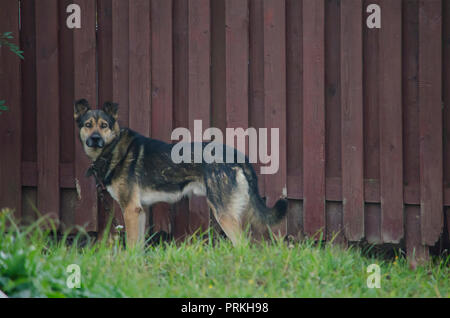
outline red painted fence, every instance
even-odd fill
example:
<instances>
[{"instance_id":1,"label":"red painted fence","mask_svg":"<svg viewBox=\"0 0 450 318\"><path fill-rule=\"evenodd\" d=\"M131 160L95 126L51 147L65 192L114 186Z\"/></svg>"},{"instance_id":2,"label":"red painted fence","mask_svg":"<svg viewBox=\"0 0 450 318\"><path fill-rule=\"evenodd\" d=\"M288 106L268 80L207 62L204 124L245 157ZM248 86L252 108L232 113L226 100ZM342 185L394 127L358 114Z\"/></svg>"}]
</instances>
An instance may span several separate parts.
<instances>
[{"instance_id":1,"label":"red painted fence","mask_svg":"<svg viewBox=\"0 0 450 318\"><path fill-rule=\"evenodd\" d=\"M110 201L102 206L97 200L93 181L83 176L89 162L79 146L73 121L73 100L86 97L93 106L111 100L120 103L120 124L134 129L145 135L168 141L172 130L177 127L193 128L194 119L202 119L204 127L280 128L280 168L277 174L259 177L260 191L270 205L287 189L290 204L288 217L277 229L294 236L323 234L329 240L337 233L337 242L366 240L371 243L406 243L407 250L427 254L427 246L435 245L444 232L444 217L450 214L450 2L438 0L187 0L39 0L5 0L0 2L0 32L12 31L25 56L22 62L4 47L0 48L0 99L6 99L9 110L0 115L0 206L14 207L18 217L30 218L35 214L33 206L43 213L51 213L63 226L84 225L89 231L97 231L104 227ZM149 219L154 231L165 231L178 238L209 225L209 214L204 199L196 198L173 205L159 204L152 208ZM81 6L82 29L66 28L66 7L73 2ZM369 29L366 25L368 4L378 4L381 8L381 29Z\"/></svg>"}]
</instances>

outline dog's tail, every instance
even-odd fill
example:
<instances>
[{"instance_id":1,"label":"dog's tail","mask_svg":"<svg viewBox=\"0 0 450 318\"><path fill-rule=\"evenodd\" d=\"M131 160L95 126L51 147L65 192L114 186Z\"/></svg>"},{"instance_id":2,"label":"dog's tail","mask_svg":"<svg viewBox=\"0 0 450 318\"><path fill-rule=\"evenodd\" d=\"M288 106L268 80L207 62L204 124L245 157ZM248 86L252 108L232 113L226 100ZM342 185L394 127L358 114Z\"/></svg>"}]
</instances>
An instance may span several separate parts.
<instances>
[{"instance_id":1,"label":"dog's tail","mask_svg":"<svg viewBox=\"0 0 450 318\"><path fill-rule=\"evenodd\" d=\"M268 225L274 225L280 222L285 216L287 212L288 204L288 199L282 198L277 201L273 207L269 208L259 194L258 188L257 177L255 172L250 164L246 163L243 170L249 185L250 202L253 208L254 212L261 223Z\"/></svg>"},{"instance_id":2,"label":"dog's tail","mask_svg":"<svg viewBox=\"0 0 450 318\"><path fill-rule=\"evenodd\" d=\"M285 216L287 212L288 203L287 199L282 198L278 200L272 208L267 207L258 193L258 197L257 201L260 201L255 205L259 206L257 211L263 223L269 225L274 225L279 223Z\"/></svg>"}]
</instances>

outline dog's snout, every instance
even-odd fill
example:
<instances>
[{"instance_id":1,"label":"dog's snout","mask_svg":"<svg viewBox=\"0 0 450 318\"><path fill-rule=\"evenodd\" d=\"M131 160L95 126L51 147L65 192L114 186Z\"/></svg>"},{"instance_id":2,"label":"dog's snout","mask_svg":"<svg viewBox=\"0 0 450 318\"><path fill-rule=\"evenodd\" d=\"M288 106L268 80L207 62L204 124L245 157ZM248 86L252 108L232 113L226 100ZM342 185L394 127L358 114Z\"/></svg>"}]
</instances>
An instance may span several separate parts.
<instances>
[{"instance_id":1,"label":"dog's snout","mask_svg":"<svg viewBox=\"0 0 450 318\"><path fill-rule=\"evenodd\" d=\"M97 133L93 133L86 141L86 145L89 147L96 147L101 148L104 146L104 142L102 137Z\"/></svg>"}]
</instances>

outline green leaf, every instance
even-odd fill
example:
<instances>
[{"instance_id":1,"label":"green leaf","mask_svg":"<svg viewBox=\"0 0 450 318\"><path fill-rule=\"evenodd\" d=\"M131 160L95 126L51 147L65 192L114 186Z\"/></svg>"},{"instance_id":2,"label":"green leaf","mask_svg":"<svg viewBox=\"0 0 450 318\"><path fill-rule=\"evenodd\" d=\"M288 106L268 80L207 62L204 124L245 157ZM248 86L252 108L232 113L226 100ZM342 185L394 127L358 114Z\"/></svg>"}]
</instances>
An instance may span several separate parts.
<instances>
[{"instance_id":1,"label":"green leaf","mask_svg":"<svg viewBox=\"0 0 450 318\"><path fill-rule=\"evenodd\" d=\"M2 114L1 110L2 111L7 111L8 109L8 108L5 104L5 100L0 100L0 114Z\"/></svg>"},{"instance_id":2,"label":"green leaf","mask_svg":"<svg viewBox=\"0 0 450 318\"><path fill-rule=\"evenodd\" d=\"M4 34L3 32L2 38L11 39L15 38L11 35L13 33L11 32L5 32Z\"/></svg>"},{"instance_id":3,"label":"green leaf","mask_svg":"<svg viewBox=\"0 0 450 318\"><path fill-rule=\"evenodd\" d=\"M7 39L13 39L12 32L6 32L1 35L0 38L0 48L3 44L3 46L7 46L10 50L12 52L18 56L19 58L24 59L23 53L17 45L6 40Z\"/></svg>"}]
</instances>

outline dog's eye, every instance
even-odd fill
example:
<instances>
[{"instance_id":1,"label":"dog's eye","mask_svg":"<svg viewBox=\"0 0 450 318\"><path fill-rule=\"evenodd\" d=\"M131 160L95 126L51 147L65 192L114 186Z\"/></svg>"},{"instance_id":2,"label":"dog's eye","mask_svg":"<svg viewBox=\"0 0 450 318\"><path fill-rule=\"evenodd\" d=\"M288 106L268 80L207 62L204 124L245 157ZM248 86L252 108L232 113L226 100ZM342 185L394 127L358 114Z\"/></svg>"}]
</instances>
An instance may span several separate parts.
<instances>
[{"instance_id":1,"label":"dog's eye","mask_svg":"<svg viewBox=\"0 0 450 318\"><path fill-rule=\"evenodd\" d=\"M85 127L90 128L92 128L92 124L89 122L87 123L85 123Z\"/></svg>"},{"instance_id":2,"label":"dog's eye","mask_svg":"<svg viewBox=\"0 0 450 318\"><path fill-rule=\"evenodd\" d=\"M104 129L108 127L109 126L105 123L102 123L101 126L102 129Z\"/></svg>"}]
</instances>

